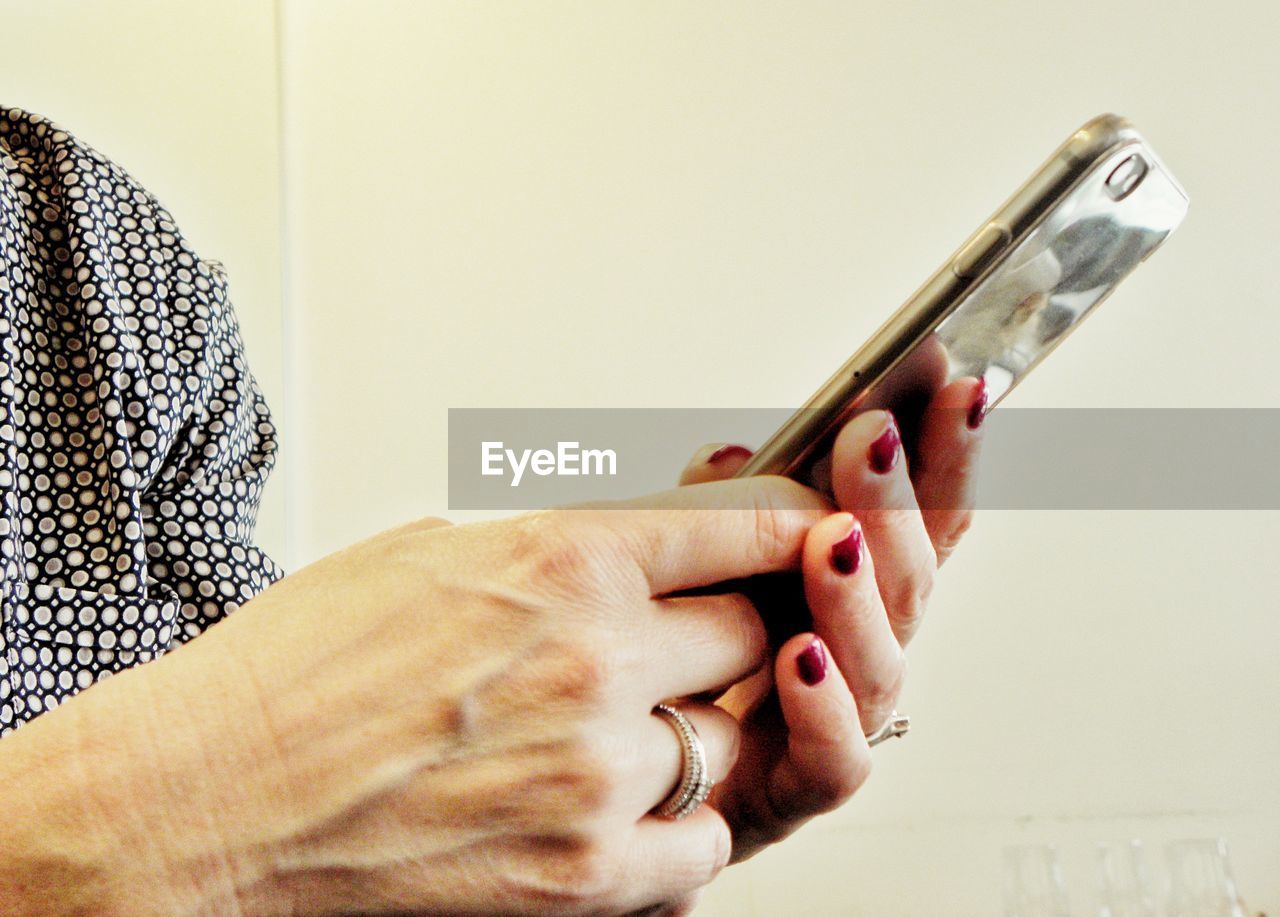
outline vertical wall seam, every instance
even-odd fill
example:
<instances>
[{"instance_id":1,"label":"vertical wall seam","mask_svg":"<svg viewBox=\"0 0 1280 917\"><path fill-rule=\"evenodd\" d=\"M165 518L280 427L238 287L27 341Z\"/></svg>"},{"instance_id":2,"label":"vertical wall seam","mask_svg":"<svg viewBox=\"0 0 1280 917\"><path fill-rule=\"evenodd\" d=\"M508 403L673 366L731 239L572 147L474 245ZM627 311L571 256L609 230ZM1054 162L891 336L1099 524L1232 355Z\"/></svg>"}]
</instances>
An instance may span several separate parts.
<instances>
[{"instance_id":1,"label":"vertical wall seam","mask_svg":"<svg viewBox=\"0 0 1280 917\"><path fill-rule=\"evenodd\" d=\"M273 0L275 94L276 98L278 245L280 255L281 351L283 410L279 473L284 477L284 554L282 564L289 573L295 568L298 547L297 543L299 494L300 423L295 378L296 348L294 344L295 321L293 297L290 219L289 159L286 16L286 0Z\"/></svg>"}]
</instances>

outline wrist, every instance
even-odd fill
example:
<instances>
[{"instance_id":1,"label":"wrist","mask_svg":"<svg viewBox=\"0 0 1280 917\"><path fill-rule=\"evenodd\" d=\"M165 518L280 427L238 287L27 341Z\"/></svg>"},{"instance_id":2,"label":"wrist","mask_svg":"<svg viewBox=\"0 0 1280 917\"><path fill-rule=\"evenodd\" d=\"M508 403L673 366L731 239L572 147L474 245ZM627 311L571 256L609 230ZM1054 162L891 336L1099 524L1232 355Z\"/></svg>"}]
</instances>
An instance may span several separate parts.
<instances>
[{"instance_id":1,"label":"wrist","mask_svg":"<svg viewBox=\"0 0 1280 917\"><path fill-rule=\"evenodd\" d=\"M0 913L121 913L155 910L177 903L164 886L162 875L148 869L150 855L131 842L118 745L128 741L122 721L132 721L126 714L105 722L109 729L95 729L93 720L84 718L84 704L77 698L29 723L0 742L0 780L5 788L6 819L0 846Z\"/></svg>"},{"instance_id":2,"label":"wrist","mask_svg":"<svg viewBox=\"0 0 1280 917\"><path fill-rule=\"evenodd\" d=\"M235 864L228 857L204 789L193 784L208 779L208 748L176 713L174 693L166 688L166 662L180 662L174 657L116 675L26 725L0 742L0 780L5 788L6 824L0 831L0 913L168 914L227 908L237 893Z\"/></svg>"}]
</instances>

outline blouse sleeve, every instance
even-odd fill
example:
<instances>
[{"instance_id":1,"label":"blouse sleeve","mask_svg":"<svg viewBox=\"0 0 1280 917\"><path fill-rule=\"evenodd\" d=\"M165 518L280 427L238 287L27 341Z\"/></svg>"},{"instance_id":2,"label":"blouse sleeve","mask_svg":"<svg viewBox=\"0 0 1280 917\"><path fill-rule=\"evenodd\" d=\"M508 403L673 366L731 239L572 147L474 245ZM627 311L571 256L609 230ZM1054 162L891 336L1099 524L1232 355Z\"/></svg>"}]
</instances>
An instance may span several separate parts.
<instances>
[{"instance_id":1,"label":"blouse sleeve","mask_svg":"<svg viewBox=\"0 0 1280 917\"><path fill-rule=\"evenodd\" d=\"M262 489L276 459L276 431L262 393L245 363L240 334L221 265L198 258L161 204L117 165L46 119L17 109L0 108L0 570L0 731L8 731L114 672L155 658L225 616L284 574L252 541Z\"/></svg>"}]
</instances>

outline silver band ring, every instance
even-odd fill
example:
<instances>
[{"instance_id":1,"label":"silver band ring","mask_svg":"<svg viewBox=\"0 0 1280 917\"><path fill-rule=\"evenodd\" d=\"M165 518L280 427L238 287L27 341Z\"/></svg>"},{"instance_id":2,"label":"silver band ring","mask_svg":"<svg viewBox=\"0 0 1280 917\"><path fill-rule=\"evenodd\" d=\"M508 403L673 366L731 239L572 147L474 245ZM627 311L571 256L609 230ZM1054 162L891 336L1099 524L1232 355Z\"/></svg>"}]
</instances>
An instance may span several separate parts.
<instances>
[{"instance_id":1,"label":"silver band ring","mask_svg":"<svg viewBox=\"0 0 1280 917\"><path fill-rule=\"evenodd\" d=\"M685 715L675 708L666 704L658 704L652 712L664 719L676 733L681 745L682 761L682 774L675 787L667 798L650 812L656 816L673 820L683 819L697 810L709 795L714 784L710 778L705 748L693 725Z\"/></svg>"},{"instance_id":2,"label":"silver band ring","mask_svg":"<svg viewBox=\"0 0 1280 917\"><path fill-rule=\"evenodd\" d=\"M878 729L866 735L868 747L873 747L891 738L903 736L910 730L910 720L908 716L901 715L893 711L887 721Z\"/></svg>"}]
</instances>

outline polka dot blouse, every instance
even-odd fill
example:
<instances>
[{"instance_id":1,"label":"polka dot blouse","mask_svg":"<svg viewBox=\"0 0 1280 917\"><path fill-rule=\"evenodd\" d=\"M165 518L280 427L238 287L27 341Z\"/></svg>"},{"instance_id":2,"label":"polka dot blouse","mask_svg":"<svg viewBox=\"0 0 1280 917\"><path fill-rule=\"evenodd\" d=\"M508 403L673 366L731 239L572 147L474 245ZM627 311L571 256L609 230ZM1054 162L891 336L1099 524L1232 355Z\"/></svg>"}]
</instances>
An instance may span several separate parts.
<instances>
[{"instance_id":1,"label":"polka dot blouse","mask_svg":"<svg viewBox=\"0 0 1280 917\"><path fill-rule=\"evenodd\" d=\"M247 367L223 267L196 255L159 202L119 167L48 120L18 109L0 108L0 597L0 733L9 731L112 673L153 659L198 634L283 575L278 566L251 543L261 492L276 457L276 432L261 392Z\"/></svg>"}]
</instances>

